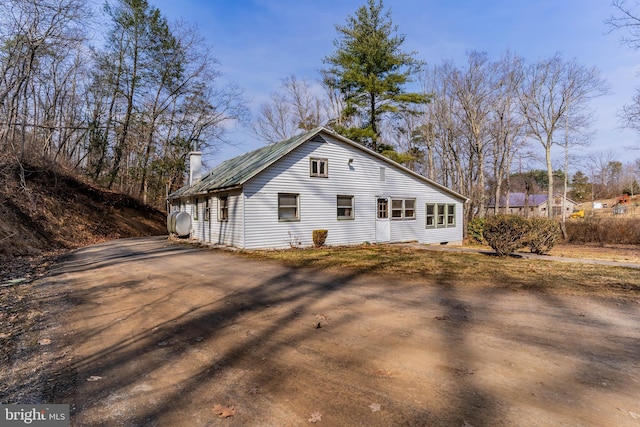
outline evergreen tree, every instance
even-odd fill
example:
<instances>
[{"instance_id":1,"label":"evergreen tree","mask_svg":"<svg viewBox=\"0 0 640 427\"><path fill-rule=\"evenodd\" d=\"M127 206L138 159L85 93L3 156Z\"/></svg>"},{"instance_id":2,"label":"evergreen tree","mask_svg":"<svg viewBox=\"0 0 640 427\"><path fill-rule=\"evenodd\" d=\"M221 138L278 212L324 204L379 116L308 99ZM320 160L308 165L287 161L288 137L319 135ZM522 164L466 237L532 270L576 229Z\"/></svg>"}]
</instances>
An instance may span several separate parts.
<instances>
[{"instance_id":1,"label":"evergreen tree","mask_svg":"<svg viewBox=\"0 0 640 427\"><path fill-rule=\"evenodd\" d=\"M405 53L400 49L406 37L397 34L397 26L393 25L390 11L383 12L383 1L368 0L367 4L359 8L354 16L349 16L345 26L335 25L340 36L333 42L337 50L323 60L331 66L323 72L324 84L340 93L344 102L342 116L335 121L334 126L338 132L378 152L380 121L387 114L411 109L411 106L428 102L428 97L423 94L405 92L404 85L411 81L411 76L419 70L421 63L413 57L414 53ZM344 124L350 123L351 127Z\"/></svg>"}]
</instances>

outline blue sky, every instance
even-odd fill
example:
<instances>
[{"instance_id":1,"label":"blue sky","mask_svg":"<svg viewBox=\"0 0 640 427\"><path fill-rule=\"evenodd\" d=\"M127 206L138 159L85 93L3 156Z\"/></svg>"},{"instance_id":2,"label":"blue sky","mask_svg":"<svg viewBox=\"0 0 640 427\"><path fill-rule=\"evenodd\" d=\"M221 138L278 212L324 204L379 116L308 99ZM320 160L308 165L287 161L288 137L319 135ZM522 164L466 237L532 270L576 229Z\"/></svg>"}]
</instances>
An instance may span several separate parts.
<instances>
[{"instance_id":1,"label":"blue sky","mask_svg":"<svg viewBox=\"0 0 640 427\"><path fill-rule=\"evenodd\" d=\"M593 128L595 132L590 150L614 150L621 161L630 161L640 156L640 152L629 152L628 147L638 144L640 137L631 131L620 129L616 114L640 85L637 63L640 53L620 44L621 32L609 33L604 21L615 11L608 0L387 0L383 3L392 13L392 18L400 33L406 36L404 51L417 51L416 57L432 65L448 58L460 65L469 50L485 51L495 60L508 48L530 61L549 57L558 51L566 59L575 58L581 65L598 67L610 86L610 94L596 99L592 104L596 118ZM279 87L281 79L292 74L312 80L318 80L318 70L323 67L322 59L334 51L335 24L344 24L348 15L352 15L366 0L228 0L150 0L170 21L180 19L197 25L201 33L213 47L213 54L220 62L221 82L232 81L240 85L249 101L252 114ZM223 146L215 153L204 153L209 167L229 158L259 147L264 144L245 131L232 127L227 134L228 144Z\"/></svg>"}]
</instances>

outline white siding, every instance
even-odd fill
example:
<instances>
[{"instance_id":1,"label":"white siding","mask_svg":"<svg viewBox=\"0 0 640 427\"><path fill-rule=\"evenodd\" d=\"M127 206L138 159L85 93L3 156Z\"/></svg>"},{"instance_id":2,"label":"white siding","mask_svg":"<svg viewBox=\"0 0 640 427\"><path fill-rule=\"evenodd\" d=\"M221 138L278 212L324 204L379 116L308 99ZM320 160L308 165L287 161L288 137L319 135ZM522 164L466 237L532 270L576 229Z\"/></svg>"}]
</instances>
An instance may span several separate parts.
<instances>
[{"instance_id":1,"label":"white siding","mask_svg":"<svg viewBox=\"0 0 640 427\"><path fill-rule=\"evenodd\" d=\"M229 193L221 193L218 195L212 195L210 202L211 215L210 226L210 242L218 244L222 244L239 247L244 247L243 241L244 237L243 233L244 221L244 198L239 190ZM219 221L219 196L228 196L228 221Z\"/></svg>"},{"instance_id":2,"label":"white siding","mask_svg":"<svg viewBox=\"0 0 640 427\"><path fill-rule=\"evenodd\" d=\"M317 229L328 229L326 244L333 245L375 242L376 203L379 196L416 199L416 220L391 220L391 242L416 241L424 243L457 242L462 241L463 207L461 201L438 189L356 148L324 135L327 143L308 141L278 161L269 168L245 184L244 193L245 223L244 248L285 248L291 246L312 246L312 230ZM425 203L456 203L456 227L437 229L425 229ZM300 221L278 221L278 193L299 193ZM354 220L337 220L336 195L354 195ZM309 157L328 158L328 178L310 177L309 172ZM381 181L381 167L385 168L383 181Z\"/></svg>"}]
</instances>

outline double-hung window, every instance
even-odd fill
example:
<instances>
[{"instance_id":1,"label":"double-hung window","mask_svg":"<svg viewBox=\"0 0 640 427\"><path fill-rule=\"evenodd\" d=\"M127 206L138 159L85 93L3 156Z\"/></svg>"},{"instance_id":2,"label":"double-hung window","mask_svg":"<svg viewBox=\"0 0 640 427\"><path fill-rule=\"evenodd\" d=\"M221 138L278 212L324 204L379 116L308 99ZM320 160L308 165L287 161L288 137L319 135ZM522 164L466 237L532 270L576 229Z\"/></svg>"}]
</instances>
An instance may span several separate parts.
<instances>
[{"instance_id":1,"label":"double-hung window","mask_svg":"<svg viewBox=\"0 0 640 427\"><path fill-rule=\"evenodd\" d=\"M197 221L199 219L198 214L199 206L199 202L198 198L195 198L194 204L193 207L193 219Z\"/></svg>"},{"instance_id":2,"label":"double-hung window","mask_svg":"<svg viewBox=\"0 0 640 427\"><path fill-rule=\"evenodd\" d=\"M426 228L435 228L456 227L456 204L441 204L429 203L425 205L425 224Z\"/></svg>"},{"instance_id":3,"label":"double-hung window","mask_svg":"<svg viewBox=\"0 0 640 427\"><path fill-rule=\"evenodd\" d=\"M278 193L278 219L281 221L295 221L300 219L299 210L299 194L291 193Z\"/></svg>"},{"instance_id":4,"label":"double-hung window","mask_svg":"<svg viewBox=\"0 0 640 427\"><path fill-rule=\"evenodd\" d=\"M228 196L219 196L218 199L218 220L219 222L223 222L228 221Z\"/></svg>"},{"instance_id":5,"label":"double-hung window","mask_svg":"<svg viewBox=\"0 0 640 427\"><path fill-rule=\"evenodd\" d=\"M455 227L456 222L455 219L455 204L448 204L446 209L447 209L446 227Z\"/></svg>"},{"instance_id":6,"label":"double-hung window","mask_svg":"<svg viewBox=\"0 0 640 427\"><path fill-rule=\"evenodd\" d=\"M354 219L354 196L344 195L337 195L337 219Z\"/></svg>"},{"instance_id":7,"label":"double-hung window","mask_svg":"<svg viewBox=\"0 0 640 427\"><path fill-rule=\"evenodd\" d=\"M310 158L310 177L321 177L328 178L328 159L324 158Z\"/></svg>"},{"instance_id":8,"label":"double-hung window","mask_svg":"<svg viewBox=\"0 0 640 427\"><path fill-rule=\"evenodd\" d=\"M391 217L396 220L403 219L415 219L415 199L411 198L404 199L400 199L394 198L391 202Z\"/></svg>"},{"instance_id":9,"label":"double-hung window","mask_svg":"<svg viewBox=\"0 0 640 427\"><path fill-rule=\"evenodd\" d=\"M435 214L436 210L436 205L434 204L427 204L425 205L425 209L426 221L425 219L426 228L435 228L436 226Z\"/></svg>"}]
</instances>

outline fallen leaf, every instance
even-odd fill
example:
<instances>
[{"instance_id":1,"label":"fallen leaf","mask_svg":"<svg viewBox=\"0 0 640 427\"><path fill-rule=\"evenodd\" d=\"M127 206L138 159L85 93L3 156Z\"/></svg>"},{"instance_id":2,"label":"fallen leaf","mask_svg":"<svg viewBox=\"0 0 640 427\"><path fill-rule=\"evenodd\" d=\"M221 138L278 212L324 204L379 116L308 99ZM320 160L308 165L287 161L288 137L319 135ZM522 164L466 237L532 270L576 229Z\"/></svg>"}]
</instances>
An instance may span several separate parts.
<instances>
[{"instance_id":1,"label":"fallen leaf","mask_svg":"<svg viewBox=\"0 0 640 427\"><path fill-rule=\"evenodd\" d=\"M45 338L38 341L38 343L42 346L51 344L51 340L47 338Z\"/></svg>"},{"instance_id":2,"label":"fallen leaf","mask_svg":"<svg viewBox=\"0 0 640 427\"><path fill-rule=\"evenodd\" d=\"M640 419L640 414L630 411L628 411L629 415L634 419Z\"/></svg>"},{"instance_id":3,"label":"fallen leaf","mask_svg":"<svg viewBox=\"0 0 640 427\"><path fill-rule=\"evenodd\" d=\"M368 407L370 408L372 412L376 412L380 411L381 407L382 406L378 403L373 403Z\"/></svg>"},{"instance_id":4,"label":"fallen leaf","mask_svg":"<svg viewBox=\"0 0 640 427\"><path fill-rule=\"evenodd\" d=\"M233 406L224 406L219 404L215 404L213 408L214 413L220 417L218 418L225 418L235 416L237 412L236 408Z\"/></svg>"},{"instance_id":5,"label":"fallen leaf","mask_svg":"<svg viewBox=\"0 0 640 427\"><path fill-rule=\"evenodd\" d=\"M373 369L373 373L377 376L382 377L390 377L394 375L393 372L385 370L379 369Z\"/></svg>"},{"instance_id":6,"label":"fallen leaf","mask_svg":"<svg viewBox=\"0 0 640 427\"><path fill-rule=\"evenodd\" d=\"M319 412L315 412L313 413L312 413L310 418L307 420L311 423L315 423L321 421L322 416Z\"/></svg>"},{"instance_id":7,"label":"fallen leaf","mask_svg":"<svg viewBox=\"0 0 640 427\"><path fill-rule=\"evenodd\" d=\"M102 377L100 376L90 376L90 377L86 379L86 381L91 382L98 381L102 379Z\"/></svg>"}]
</instances>

